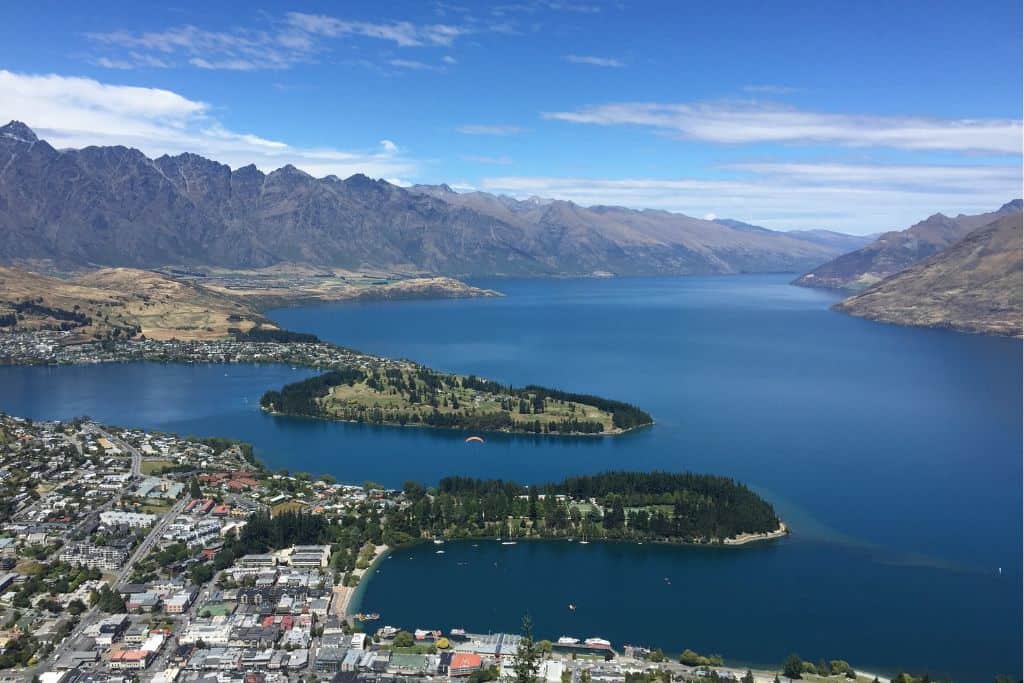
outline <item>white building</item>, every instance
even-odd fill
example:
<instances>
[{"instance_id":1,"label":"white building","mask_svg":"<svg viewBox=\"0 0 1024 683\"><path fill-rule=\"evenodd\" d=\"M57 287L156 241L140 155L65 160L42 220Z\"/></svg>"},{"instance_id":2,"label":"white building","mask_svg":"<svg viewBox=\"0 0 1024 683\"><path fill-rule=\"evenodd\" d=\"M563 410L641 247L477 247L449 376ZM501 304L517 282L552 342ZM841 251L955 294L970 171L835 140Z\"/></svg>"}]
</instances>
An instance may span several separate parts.
<instances>
[{"instance_id":1,"label":"white building","mask_svg":"<svg viewBox=\"0 0 1024 683\"><path fill-rule=\"evenodd\" d=\"M102 511L99 516L101 523L105 525L124 525L134 528L146 528L153 524L158 516L147 513L141 513L118 511Z\"/></svg>"}]
</instances>

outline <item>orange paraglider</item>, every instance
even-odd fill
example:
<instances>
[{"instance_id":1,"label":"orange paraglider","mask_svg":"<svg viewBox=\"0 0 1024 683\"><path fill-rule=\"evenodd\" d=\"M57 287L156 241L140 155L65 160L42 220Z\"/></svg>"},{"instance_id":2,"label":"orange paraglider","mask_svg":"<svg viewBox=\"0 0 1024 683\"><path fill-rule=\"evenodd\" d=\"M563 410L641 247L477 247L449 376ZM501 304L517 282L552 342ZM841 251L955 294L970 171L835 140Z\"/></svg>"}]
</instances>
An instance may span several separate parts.
<instances>
[{"instance_id":1,"label":"orange paraglider","mask_svg":"<svg viewBox=\"0 0 1024 683\"><path fill-rule=\"evenodd\" d=\"M484 443L484 439L482 437L478 436L471 436L465 439L465 443L477 442L478 443Z\"/></svg>"}]
</instances>

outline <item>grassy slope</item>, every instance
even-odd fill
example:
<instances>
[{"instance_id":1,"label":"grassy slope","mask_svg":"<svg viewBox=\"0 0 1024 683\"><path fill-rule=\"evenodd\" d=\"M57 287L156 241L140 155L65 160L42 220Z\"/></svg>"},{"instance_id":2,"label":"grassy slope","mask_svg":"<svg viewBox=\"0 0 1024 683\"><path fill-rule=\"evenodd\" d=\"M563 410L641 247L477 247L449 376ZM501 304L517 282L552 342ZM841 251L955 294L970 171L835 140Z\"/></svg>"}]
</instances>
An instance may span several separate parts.
<instances>
[{"instance_id":1,"label":"grassy slope","mask_svg":"<svg viewBox=\"0 0 1024 683\"><path fill-rule=\"evenodd\" d=\"M258 322L269 328L277 327L259 313L266 308L302 303L371 298L388 299L430 297L492 296L498 293L473 288L450 278L424 278L400 280L377 284L381 280L310 271L302 268L237 272L208 279L175 277L152 271L127 268L107 268L70 278L58 278L0 265L0 315L11 312L14 304L30 300L48 308L80 312L93 319L90 325L75 327L74 331L80 340L104 338L120 327L122 335L130 329L141 328L141 334L153 339L210 340L229 338L229 328L248 330ZM18 330L60 329L62 321L40 312L27 311L17 325Z\"/></svg>"},{"instance_id":2,"label":"grassy slope","mask_svg":"<svg viewBox=\"0 0 1024 683\"><path fill-rule=\"evenodd\" d=\"M256 311L236 299L152 272L126 268L106 269L70 279L55 278L12 268L0 267L0 314L10 311L13 304L28 300L40 301L43 306L69 311L76 310L90 317L92 321L89 325L74 328L76 335L83 339L103 337L117 328L141 327L141 333L150 338L210 339L226 337L228 327L247 329L263 318ZM29 312L18 323L18 330L58 329L61 322L46 315ZM240 320L228 320L233 314Z\"/></svg>"}]
</instances>

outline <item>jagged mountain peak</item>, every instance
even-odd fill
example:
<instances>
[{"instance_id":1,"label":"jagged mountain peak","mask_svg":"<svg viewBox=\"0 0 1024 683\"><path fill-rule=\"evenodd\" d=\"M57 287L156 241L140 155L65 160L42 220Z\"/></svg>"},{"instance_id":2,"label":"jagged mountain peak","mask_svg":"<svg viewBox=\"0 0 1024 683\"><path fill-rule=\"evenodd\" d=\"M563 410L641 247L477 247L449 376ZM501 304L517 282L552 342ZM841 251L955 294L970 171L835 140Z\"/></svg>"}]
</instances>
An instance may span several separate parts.
<instances>
[{"instance_id":1,"label":"jagged mountain peak","mask_svg":"<svg viewBox=\"0 0 1024 683\"><path fill-rule=\"evenodd\" d=\"M21 121L13 120L7 124L0 128L0 137L4 137L9 138L23 142L32 143L38 141L38 137L30 127Z\"/></svg>"},{"instance_id":2,"label":"jagged mountain peak","mask_svg":"<svg viewBox=\"0 0 1024 683\"><path fill-rule=\"evenodd\" d=\"M263 173L253 164L249 164L238 168L233 171L233 175L246 176L263 176Z\"/></svg>"},{"instance_id":3,"label":"jagged mountain peak","mask_svg":"<svg viewBox=\"0 0 1024 683\"><path fill-rule=\"evenodd\" d=\"M287 176L299 176L308 178L312 178L313 176L289 163L271 172L270 176L280 175Z\"/></svg>"},{"instance_id":4,"label":"jagged mountain peak","mask_svg":"<svg viewBox=\"0 0 1024 683\"><path fill-rule=\"evenodd\" d=\"M343 182L350 187L373 187L383 185L388 185L387 181L380 179L376 180L362 173L356 173L343 180Z\"/></svg>"}]
</instances>

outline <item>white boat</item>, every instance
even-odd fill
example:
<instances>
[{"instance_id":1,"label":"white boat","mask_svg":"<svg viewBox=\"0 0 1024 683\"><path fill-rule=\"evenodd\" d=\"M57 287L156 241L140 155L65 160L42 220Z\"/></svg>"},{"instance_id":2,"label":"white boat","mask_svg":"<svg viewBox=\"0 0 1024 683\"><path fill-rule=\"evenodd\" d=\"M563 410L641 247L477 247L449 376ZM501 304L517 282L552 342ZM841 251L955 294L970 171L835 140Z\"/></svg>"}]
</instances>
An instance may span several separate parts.
<instances>
[{"instance_id":1,"label":"white boat","mask_svg":"<svg viewBox=\"0 0 1024 683\"><path fill-rule=\"evenodd\" d=\"M435 554L441 555L439 554L445 554L445 551L443 550L437 550Z\"/></svg>"},{"instance_id":2,"label":"white boat","mask_svg":"<svg viewBox=\"0 0 1024 683\"><path fill-rule=\"evenodd\" d=\"M501 544L507 546L516 545L516 542L514 541L505 541Z\"/></svg>"},{"instance_id":3,"label":"white boat","mask_svg":"<svg viewBox=\"0 0 1024 683\"><path fill-rule=\"evenodd\" d=\"M434 539L433 542L436 545L442 545L444 542L444 540L440 539Z\"/></svg>"},{"instance_id":4,"label":"white boat","mask_svg":"<svg viewBox=\"0 0 1024 683\"><path fill-rule=\"evenodd\" d=\"M579 544L589 544L589 541L583 540L579 542L581 543Z\"/></svg>"}]
</instances>

